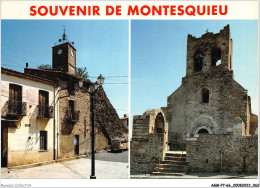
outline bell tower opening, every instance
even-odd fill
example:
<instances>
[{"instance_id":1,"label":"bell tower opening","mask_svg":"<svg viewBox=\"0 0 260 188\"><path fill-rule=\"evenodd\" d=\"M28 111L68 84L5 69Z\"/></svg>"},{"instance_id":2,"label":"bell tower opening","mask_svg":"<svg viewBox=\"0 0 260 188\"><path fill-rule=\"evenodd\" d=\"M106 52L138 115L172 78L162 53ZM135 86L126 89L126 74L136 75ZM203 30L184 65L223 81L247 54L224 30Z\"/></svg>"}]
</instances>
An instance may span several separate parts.
<instances>
[{"instance_id":1,"label":"bell tower opening","mask_svg":"<svg viewBox=\"0 0 260 188\"><path fill-rule=\"evenodd\" d=\"M211 65L213 66L217 66L221 64L221 49L219 48L213 48L211 54Z\"/></svg>"},{"instance_id":2,"label":"bell tower opening","mask_svg":"<svg viewBox=\"0 0 260 188\"><path fill-rule=\"evenodd\" d=\"M195 53L194 58L194 70L195 72L199 72L202 71L203 63L203 55L201 51L199 50Z\"/></svg>"},{"instance_id":3,"label":"bell tower opening","mask_svg":"<svg viewBox=\"0 0 260 188\"><path fill-rule=\"evenodd\" d=\"M212 70L217 71L228 71L232 70L231 64L232 64L231 60L232 52L232 41L230 33L230 28L228 24L221 30L217 33L210 32L207 30L205 34L200 37L196 37L189 34L187 38L187 44L186 67L186 77L194 74L202 73L203 74L211 72ZM218 68L214 67L218 66Z\"/></svg>"}]
</instances>

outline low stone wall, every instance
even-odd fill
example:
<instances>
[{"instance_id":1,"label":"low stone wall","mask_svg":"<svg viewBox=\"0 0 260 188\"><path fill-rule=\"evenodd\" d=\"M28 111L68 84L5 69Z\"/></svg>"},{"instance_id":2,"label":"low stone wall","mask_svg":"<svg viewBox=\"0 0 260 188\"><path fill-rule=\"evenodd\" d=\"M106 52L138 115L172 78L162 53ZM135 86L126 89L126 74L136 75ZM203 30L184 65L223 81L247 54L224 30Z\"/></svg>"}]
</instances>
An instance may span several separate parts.
<instances>
[{"instance_id":1,"label":"low stone wall","mask_svg":"<svg viewBox=\"0 0 260 188\"><path fill-rule=\"evenodd\" d=\"M154 169L156 165L158 162L158 158L162 159L163 153L164 138L165 134L149 133L149 128L152 117L149 115L143 115L139 116L134 116L133 121L133 135L132 139L131 144L130 168L131 174L138 173L151 173Z\"/></svg>"},{"instance_id":2,"label":"low stone wall","mask_svg":"<svg viewBox=\"0 0 260 188\"><path fill-rule=\"evenodd\" d=\"M204 134L206 135L201 135L197 138L191 138L187 142L186 148L187 154L187 158L186 159L189 165L189 172L221 172L221 165L222 167L222 172L237 173L258 173L258 136L256 135L245 137L240 136L242 135L231 135L227 134L223 135L216 135L212 134L210 135Z\"/></svg>"}]
</instances>

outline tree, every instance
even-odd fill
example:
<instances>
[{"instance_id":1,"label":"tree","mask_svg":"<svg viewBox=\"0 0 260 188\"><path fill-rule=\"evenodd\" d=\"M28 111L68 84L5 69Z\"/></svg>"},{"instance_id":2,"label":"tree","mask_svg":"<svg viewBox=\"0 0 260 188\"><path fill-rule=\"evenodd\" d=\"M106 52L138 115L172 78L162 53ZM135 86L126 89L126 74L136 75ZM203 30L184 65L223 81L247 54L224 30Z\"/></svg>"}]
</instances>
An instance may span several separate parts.
<instances>
[{"instance_id":1,"label":"tree","mask_svg":"<svg viewBox=\"0 0 260 188\"><path fill-rule=\"evenodd\" d=\"M86 79L90 76L88 76L87 68L85 67L79 67L81 68L76 68L76 75L80 77L82 77Z\"/></svg>"},{"instance_id":2,"label":"tree","mask_svg":"<svg viewBox=\"0 0 260 188\"><path fill-rule=\"evenodd\" d=\"M44 64L37 66L37 69L52 69L52 66L48 64Z\"/></svg>"},{"instance_id":3,"label":"tree","mask_svg":"<svg viewBox=\"0 0 260 188\"><path fill-rule=\"evenodd\" d=\"M76 68L76 75L83 78L87 79L89 77L88 75L87 68L85 67L78 67L80 68ZM48 69L46 70L50 69L48 70L52 69L52 66L48 64L44 64L37 66L37 69L46 69L44 70Z\"/></svg>"}]
</instances>

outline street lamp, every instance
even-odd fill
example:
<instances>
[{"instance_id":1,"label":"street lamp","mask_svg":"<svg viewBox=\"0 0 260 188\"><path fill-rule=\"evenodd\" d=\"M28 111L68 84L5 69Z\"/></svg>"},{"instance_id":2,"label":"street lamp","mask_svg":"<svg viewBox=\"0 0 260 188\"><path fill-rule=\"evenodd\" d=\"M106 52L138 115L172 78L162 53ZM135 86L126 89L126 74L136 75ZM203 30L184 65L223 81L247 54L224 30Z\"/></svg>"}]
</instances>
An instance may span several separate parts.
<instances>
[{"instance_id":1,"label":"street lamp","mask_svg":"<svg viewBox=\"0 0 260 188\"><path fill-rule=\"evenodd\" d=\"M104 78L105 79L100 73L100 75L97 79L97 80L94 84L94 91L90 92L87 90L83 89L83 79L80 79L79 82L79 87L85 91L90 94L91 98L91 121L92 131L91 135L92 139L91 146L92 153L91 160L91 172L90 179L96 179L95 172L95 159L94 142L94 135L95 137L94 130L94 96L98 89L104 82Z\"/></svg>"}]
</instances>

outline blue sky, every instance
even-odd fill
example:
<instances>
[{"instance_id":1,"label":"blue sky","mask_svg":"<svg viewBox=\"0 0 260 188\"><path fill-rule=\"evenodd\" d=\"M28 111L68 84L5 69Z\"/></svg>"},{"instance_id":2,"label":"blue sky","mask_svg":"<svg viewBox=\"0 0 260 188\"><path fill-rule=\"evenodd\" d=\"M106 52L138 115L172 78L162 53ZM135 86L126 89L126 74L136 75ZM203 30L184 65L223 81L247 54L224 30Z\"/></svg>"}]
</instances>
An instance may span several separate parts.
<instances>
[{"instance_id":1,"label":"blue sky","mask_svg":"<svg viewBox=\"0 0 260 188\"><path fill-rule=\"evenodd\" d=\"M129 72L129 24L127 20L110 20L104 21L100 20L96 21L86 20L82 21L78 20L63 20L59 21L51 20L2 20L1 25L1 63L3 67L10 68L18 71L23 72L26 62L29 62L29 68L35 68L39 65L44 64L52 64L52 46L62 37L64 24L66 27L66 33L69 40L75 42L75 47L77 50L77 67L86 67L91 81L96 81L96 78L91 78L92 77L96 77L100 74L104 75L105 79L105 83L103 86L110 100L120 117L122 117L124 113L128 113L128 84L107 84L110 83L128 83L128 77L110 77L113 76L128 76Z\"/></svg>"},{"instance_id":2,"label":"blue sky","mask_svg":"<svg viewBox=\"0 0 260 188\"><path fill-rule=\"evenodd\" d=\"M232 64L236 81L249 91L248 92L252 99L252 112L258 114L258 64L258 22L254 20L230 20L188 21L181 20L179 21L148 21L150 20L142 21L136 20L131 22L131 110L131 115L140 115L147 109L156 109L167 105L167 97L181 85L181 79L186 75L186 55L187 35L189 34L198 37L205 33L207 29L211 32L218 33L225 25L230 24L231 36L233 40L233 59Z\"/></svg>"}]
</instances>

